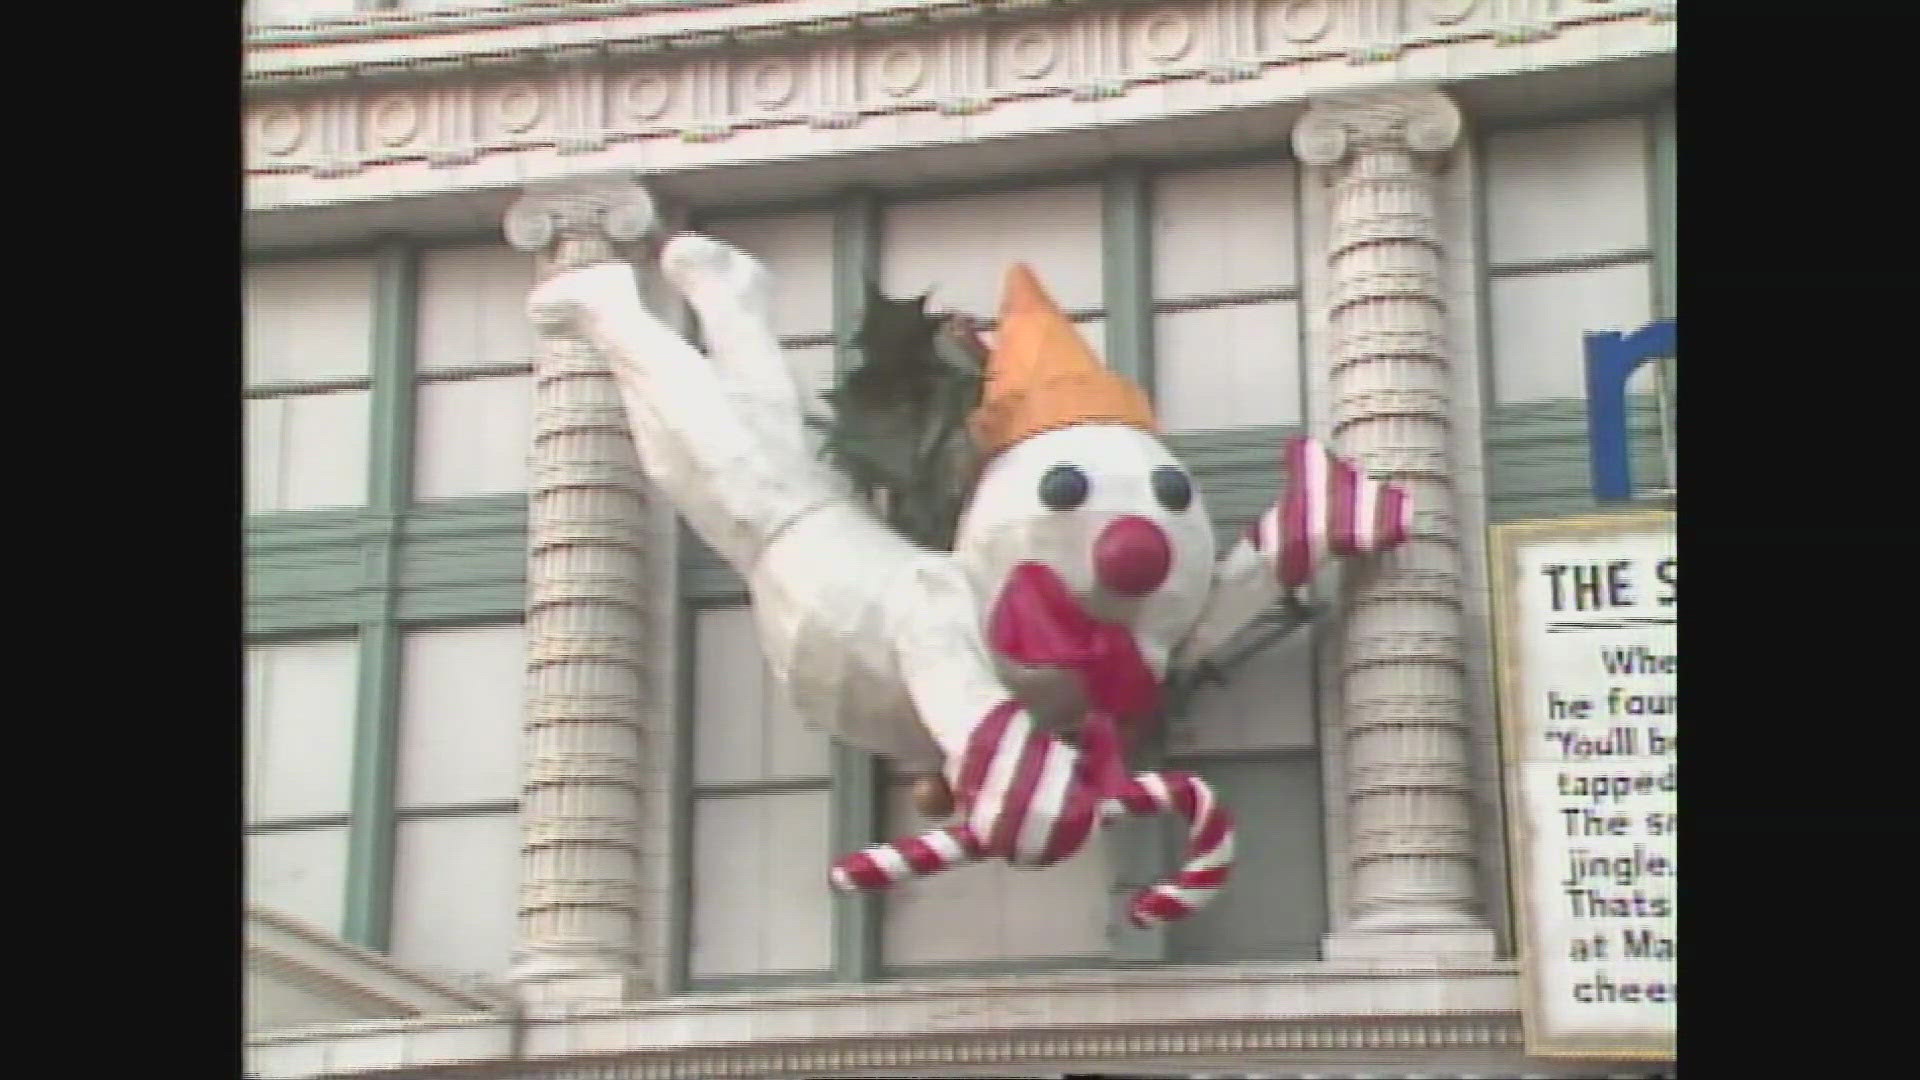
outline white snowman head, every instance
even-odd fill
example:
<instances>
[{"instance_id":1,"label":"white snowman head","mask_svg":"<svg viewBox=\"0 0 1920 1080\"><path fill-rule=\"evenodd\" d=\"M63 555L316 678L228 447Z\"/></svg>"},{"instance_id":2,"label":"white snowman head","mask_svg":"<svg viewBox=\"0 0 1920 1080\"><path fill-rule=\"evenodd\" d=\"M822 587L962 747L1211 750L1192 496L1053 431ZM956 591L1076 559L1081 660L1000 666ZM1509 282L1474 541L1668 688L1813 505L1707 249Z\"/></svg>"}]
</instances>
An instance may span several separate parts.
<instances>
[{"instance_id":1,"label":"white snowman head","mask_svg":"<svg viewBox=\"0 0 1920 1080\"><path fill-rule=\"evenodd\" d=\"M1137 387L1104 367L1025 265L1010 270L982 402L973 422L974 439L988 458L959 526L954 551L983 604L982 619L991 622L997 609L1020 600L1010 593L1036 584L1057 597L1056 582L1088 618L1125 627L1155 677L1164 676L1169 655L1194 627L1211 587L1216 551L1213 527L1193 477L1157 436L1148 400ZM1001 659L1017 670L1025 665L996 644Z\"/></svg>"}]
</instances>

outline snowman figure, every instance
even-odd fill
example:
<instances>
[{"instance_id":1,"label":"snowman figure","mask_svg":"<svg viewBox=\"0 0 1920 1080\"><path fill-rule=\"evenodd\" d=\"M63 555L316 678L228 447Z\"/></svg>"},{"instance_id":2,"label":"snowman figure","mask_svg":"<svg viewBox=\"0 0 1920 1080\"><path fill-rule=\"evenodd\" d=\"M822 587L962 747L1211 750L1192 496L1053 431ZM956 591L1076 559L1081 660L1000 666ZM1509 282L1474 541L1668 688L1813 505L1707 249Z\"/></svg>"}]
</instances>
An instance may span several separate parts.
<instances>
[{"instance_id":1,"label":"snowman figure","mask_svg":"<svg viewBox=\"0 0 1920 1080\"><path fill-rule=\"evenodd\" d=\"M643 468L694 530L746 580L766 662L803 719L916 777L915 802L936 818L955 811L951 825L846 856L830 870L836 888L876 889L987 857L1022 868L1047 867L1079 851L1099 824L1125 814L1176 812L1189 821L1188 859L1179 873L1136 896L1130 916L1143 927L1188 916L1219 891L1232 864L1233 826L1203 780L1183 772L1126 773L1120 742L1155 714L1169 673L1199 664L1276 600L1292 594L1327 555L1374 552L1405 538L1410 507L1398 489L1368 481L1305 440L1288 447L1289 500L1266 511L1223 559L1217 559L1212 524L1190 474L1159 439L1145 394L1104 367L1025 265L1009 271L996 341L970 431L984 463L948 553L916 545L883 523L805 444L804 379L783 361L768 315L768 276L754 259L722 242L687 233L661 247L661 269L699 316L706 356L644 307L633 268L618 262L565 271L533 291L527 309L539 328L581 336L602 352L618 383Z\"/></svg>"}]
</instances>

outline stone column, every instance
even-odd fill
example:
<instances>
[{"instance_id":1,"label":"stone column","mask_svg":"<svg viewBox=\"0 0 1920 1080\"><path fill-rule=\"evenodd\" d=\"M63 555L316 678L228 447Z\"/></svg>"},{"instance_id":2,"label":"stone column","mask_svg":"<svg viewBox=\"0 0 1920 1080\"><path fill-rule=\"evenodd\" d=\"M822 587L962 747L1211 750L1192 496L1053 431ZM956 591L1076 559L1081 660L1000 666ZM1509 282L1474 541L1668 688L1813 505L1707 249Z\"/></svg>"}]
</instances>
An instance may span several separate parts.
<instances>
[{"instance_id":1,"label":"stone column","mask_svg":"<svg viewBox=\"0 0 1920 1080\"><path fill-rule=\"evenodd\" d=\"M530 478L526 632L528 641L521 877L515 980L530 1001L618 1001L639 995L642 922L639 882L643 807L640 783L646 640L645 500L642 477L613 376L586 341L543 331L538 339ZM645 191L632 181L593 180L529 189L505 216L505 230L511 246L534 254L540 280L569 269L623 258L619 246L638 240L653 227L653 207Z\"/></svg>"},{"instance_id":2,"label":"stone column","mask_svg":"<svg viewBox=\"0 0 1920 1080\"><path fill-rule=\"evenodd\" d=\"M1476 887L1471 745L1464 665L1461 556L1450 453L1452 409L1440 232L1430 169L1458 138L1461 115L1443 93L1423 89L1363 95L1312 104L1292 132L1293 148L1332 187L1330 224L1325 241L1327 350L1316 362L1316 382L1331 392L1331 445L1373 475L1405 486L1415 502L1413 537L1374 565L1348 570L1339 668L1346 810L1347 903L1325 947L1329 959L1441 953L1492 956L1493 946Z\"/></svg>"}]
</instances>

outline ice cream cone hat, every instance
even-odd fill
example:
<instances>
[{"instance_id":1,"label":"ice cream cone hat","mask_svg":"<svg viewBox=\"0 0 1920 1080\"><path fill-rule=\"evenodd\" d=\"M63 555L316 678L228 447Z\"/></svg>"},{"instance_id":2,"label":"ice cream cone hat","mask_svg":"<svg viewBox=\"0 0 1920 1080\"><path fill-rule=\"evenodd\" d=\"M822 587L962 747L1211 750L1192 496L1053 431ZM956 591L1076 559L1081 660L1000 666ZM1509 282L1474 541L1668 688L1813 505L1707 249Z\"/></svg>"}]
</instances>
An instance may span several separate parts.
<instances>
[{"instance_id":1,"label":"ice cream cone hat","mask_svg":"<svg viewBox=\"0 0 1920 1080\"><path fill-rule=\"evenodd\" d=\"M996 341L988 359L982 399L971 420L971 432L984 458L990 458L1036 434L1082 424L1117 424L1158 433L1147 395L1130 381L1106 369L1025 263L1011 267L1005 282Z\"/></svg>"}]
</instances>

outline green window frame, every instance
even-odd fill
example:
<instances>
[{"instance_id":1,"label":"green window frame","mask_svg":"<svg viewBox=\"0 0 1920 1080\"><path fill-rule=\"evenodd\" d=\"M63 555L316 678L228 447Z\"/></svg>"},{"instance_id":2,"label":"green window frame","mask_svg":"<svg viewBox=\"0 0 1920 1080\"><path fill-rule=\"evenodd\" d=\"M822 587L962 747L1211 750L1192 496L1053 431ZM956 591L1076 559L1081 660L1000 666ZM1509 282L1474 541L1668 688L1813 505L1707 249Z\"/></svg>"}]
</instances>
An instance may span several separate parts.
<instances>
[{"instance_id":1,"label":"green window frame","mask_svg":"<svg viewBox=\"0 0 1920 1080\"><path fill-rule=\"evenodd\" d=\"M244 521L245 644L353 638L359 645L349 805L343 925L328 928L354 944L382 952L390 948L394 902L394 850L401 820L518 808L517 800L398 811L396 800L402 645L406 632L421 629L519 624L523 618L527 500L525 492L416 503L411 493L417 432L413 410L419 385L437 380L528 372L530 363L417 373L414 359L421 255L428 247L461 246L491 237L447 238L385 238L374 244L280 252L260 262L354 254L375 258L372 359L369 378L348 383L274 384L246 389L249 398L343 388L370 391L367 497L364 507L255 513ZM267 821L248 826L248 835L315 824L340 824L338 814L323 821Z\"/></svg>"}]
</instances>

